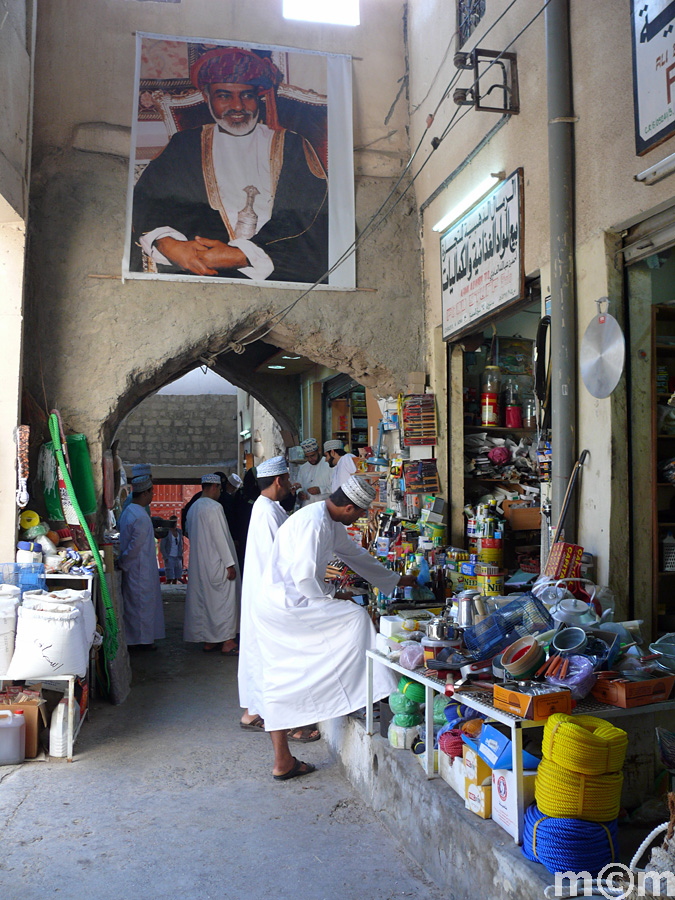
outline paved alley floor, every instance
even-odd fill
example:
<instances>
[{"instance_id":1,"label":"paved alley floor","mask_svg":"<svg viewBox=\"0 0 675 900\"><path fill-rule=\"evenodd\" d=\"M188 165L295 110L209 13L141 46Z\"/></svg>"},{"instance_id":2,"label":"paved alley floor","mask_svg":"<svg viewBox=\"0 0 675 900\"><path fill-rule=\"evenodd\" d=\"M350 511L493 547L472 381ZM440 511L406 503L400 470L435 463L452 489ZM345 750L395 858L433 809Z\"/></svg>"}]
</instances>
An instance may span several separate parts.
<instances>
[{"instance_id":1,"label":"paved alley floor","mask_svg":"<svg viewBox=\"0 0 675 900\"><path fill-rule=\"evenodd\" d=\"M176 900L254 900L269 897L279 900L386 900L428 897L432 886L340 774L323 742L292 745L295 755L318 766L315 774L283 783L273 782L270 737L240 730L235 659L203 653L200 645L182 643L184 589L164 586L167 637L156 652L133 655L133 690L123 705L96 704L77 741L73 763L37 761L0 769L0 900L40 900L50 896L73 900Z\"/></svg>"}]
</instances>

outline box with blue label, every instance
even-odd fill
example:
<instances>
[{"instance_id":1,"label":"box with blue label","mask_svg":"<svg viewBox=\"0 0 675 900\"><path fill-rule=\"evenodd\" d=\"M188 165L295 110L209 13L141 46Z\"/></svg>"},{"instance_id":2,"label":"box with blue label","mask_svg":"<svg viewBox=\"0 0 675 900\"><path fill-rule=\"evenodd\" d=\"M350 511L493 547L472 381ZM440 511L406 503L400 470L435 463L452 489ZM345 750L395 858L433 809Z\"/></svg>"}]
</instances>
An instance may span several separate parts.
<instances>
[{"instance_id":1,"label":"box with blue label","mask_svg":"<svg viewBox=\"0 0 675 900\"><path fill-rule=\"evenodd\" d=\"M493 769L497 768L511 770L513 766L511 739L486 722L482 727L478 741L472 741L465 735L461 736L465 742L476 749L479 756ZM540 760L523 749L523 769L532 770L537 768Z\"/></svg>"}]
</instances>

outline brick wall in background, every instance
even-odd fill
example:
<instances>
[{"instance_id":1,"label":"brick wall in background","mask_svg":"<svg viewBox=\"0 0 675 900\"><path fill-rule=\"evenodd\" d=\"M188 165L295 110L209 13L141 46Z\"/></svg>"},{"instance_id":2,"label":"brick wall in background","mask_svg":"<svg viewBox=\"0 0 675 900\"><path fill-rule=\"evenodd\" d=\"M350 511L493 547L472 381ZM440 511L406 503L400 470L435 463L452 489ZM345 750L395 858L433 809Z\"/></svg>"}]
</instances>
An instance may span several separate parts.
<instances>
[{"instance_id":1,"label":"brick wall in background","mask_svg":"<svg viewBox=\"0 0 675 900\"><path fill-rule=\"evenodd\" d=\"M237 404L236 395L178 395L156 394L145 400L129 414L118 430L116 436L120 441L119 453L125 464L143 462L159 465L210 465L237 458L238 438L236 414Z\"/></svg>"}]
</instances>

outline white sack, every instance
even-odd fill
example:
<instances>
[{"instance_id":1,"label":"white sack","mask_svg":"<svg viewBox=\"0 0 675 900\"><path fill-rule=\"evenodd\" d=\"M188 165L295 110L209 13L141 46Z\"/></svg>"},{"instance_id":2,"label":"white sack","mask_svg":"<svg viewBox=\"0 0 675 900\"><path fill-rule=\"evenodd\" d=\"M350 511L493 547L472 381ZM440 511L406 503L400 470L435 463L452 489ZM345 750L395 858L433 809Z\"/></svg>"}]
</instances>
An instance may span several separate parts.
<instances>
[{"instance_id":1,"label":"white sack","mask_svg":"<svg viewBox=\"0 0 675 900\"><path fill-rule=\"evenodd\" d=\"M9 679L45 678L70 675L85 676L87 669L88 651L81 610L67 605L62 606L52 603L48 609L34 609L23 605L18 608L17 629L14 653L7 674Z\"/></svg>"},{"instance_id":2,"label":"white sack","mask_svg":"<svg viewBox=\"0 0 675 900\"><path fill-rule=\"evenodd\" d=\"M14 650L16 629L17 614L16 610L19 602L20 592L16 587L17 594L16 598L10 597L5 593L0 593L0 674L5 674L10 664Z\"/></svg>"},{"instance_id":3,"label":"white sack","mask_svg":"<svg viewBox=\"0 0 675 900\"><path fill-rule=\"evenodd\" d=\"M96 615L89 590L80 591L69 589L48 592L41 590L37 590L24 592L22 601L23 605L38 609L33 601L38 599L46 608L49 603L70 605L81 610L83 616L84 630L89 649L92 645L96 631Z\"/></svg>"}]
</instances>

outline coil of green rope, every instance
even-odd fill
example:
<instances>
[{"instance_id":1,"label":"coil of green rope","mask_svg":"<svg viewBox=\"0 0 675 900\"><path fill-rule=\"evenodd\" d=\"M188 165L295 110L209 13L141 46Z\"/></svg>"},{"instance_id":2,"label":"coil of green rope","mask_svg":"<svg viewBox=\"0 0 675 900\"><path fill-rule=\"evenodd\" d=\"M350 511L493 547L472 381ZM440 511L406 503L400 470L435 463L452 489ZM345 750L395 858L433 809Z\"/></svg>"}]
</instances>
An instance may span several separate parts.
<instances>
[{"instance_id":1,"label":"coil of green rope","mask_svg":"<svg viewBox=\"0 0 675 900\"><path fill-rule=\"evenodd\" d=\"M398 684L398 690L409 699L417 703L423 703L425 700L425 690L424 686L413 680L405 676L402 676Z\"/></svg>"},{"instance_id":2,"label":"coil of green rope","mask_svg":"<svg viewBox=\"0 0 675 900\"><path fill-rule=\"evenodd\" d=\"M118 623L109 593L99 549L93 537L79 505L61 447L61 438L57 414L51 413L49 419L49 428L57 460L69 498L77 515L80 524L84 532L95 562L99 576L101 595L105 611L105 625L103 643L106 677L110 688L110 678L107 663L115 658L119 647L118 636Z\"/></svg>"},{"instance_id":3,"label":"coil of green rope","mask_svg":"<svg viewBox=\"0 0 675 900\"><path fill-rule=\"evenodd\" d=\"M549 717L544 728L542 747L544 758L552 761L570 771L587 775L598 775L622 771L628 740L626 732L597 717L582 715L573 716L557 713Z\"/></svg>"}]
</instances>

